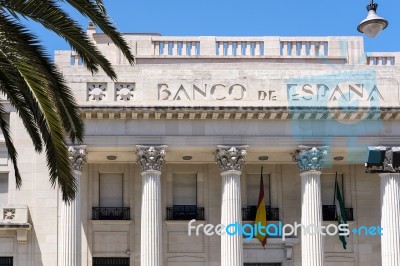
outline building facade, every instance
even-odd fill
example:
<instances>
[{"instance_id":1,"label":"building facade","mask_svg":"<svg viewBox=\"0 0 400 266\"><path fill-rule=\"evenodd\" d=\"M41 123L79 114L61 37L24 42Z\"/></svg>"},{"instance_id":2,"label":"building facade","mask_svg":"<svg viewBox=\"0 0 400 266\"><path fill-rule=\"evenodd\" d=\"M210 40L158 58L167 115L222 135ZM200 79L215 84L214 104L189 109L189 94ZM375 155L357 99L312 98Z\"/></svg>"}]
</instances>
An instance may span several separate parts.
<instances>
[{"instance_id":1,"label":"building facade","mask_svg":"<svg viewBox=\"0 0 400 266\"><path fill-rule=\"evenodd\" d=\"M350 266L399 265L399 179L396 169L389 169L386 162L381 171L366 171L365 161L370 147L400 145L399 53L365 53L361 37L171 37L154 34L124 34L136 57L136 66L130 66L109 38L89 26L88 33L92 40L113 64L118 74L118 81L112 81L103 73L93 75L86 70L78 56L70 51L56 51L55 61L73 90L80 105L86 128L84 145L70 147L71 160L79 186L78 196L72 204L66 206L60 199L59 191L50 186L44 155L36 154L22 123L13 109L8 107L10 125L18 152L23 184L21 190L16 190L12 167L2 143L0 173L0 265L61 266L89 265L198 266L268 265L295 266L305 265ZM285 238L270 235L264 248L257 239L246 240L244 235L207 235L203 229L188 231L189 220L196 219L191 225L231 223L253 224L258 201L261 167L262 167L268 223L277 225L298 223L323 225L336 224L335 179L340 189L350 230L380 226L390 234L379 236L370 231L352 232L345 239L347 245L345 250L338 236L298 234ZM377 147L380 152L386 160L396 152Z\"/></svg>"}]
</instances>

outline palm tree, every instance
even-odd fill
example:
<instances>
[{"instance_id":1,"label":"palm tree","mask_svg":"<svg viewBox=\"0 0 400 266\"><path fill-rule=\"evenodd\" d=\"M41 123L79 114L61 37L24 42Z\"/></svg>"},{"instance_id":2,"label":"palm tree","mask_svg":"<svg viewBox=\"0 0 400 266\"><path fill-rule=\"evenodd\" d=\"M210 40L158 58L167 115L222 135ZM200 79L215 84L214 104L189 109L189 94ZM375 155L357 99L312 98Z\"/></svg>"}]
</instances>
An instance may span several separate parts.
<instances>
[{"instance_id":1,"label":"palm tree","mask_svg":"<svg viewBox=\"0 0 400 266\"><path fill-rule=\"evenodd\" d=\"M111 79L116 80L117 76L110 63L99 51L90 40L80 25L61 8L61 4L68 4L77 10L89 19L111 38L114 43L122 52L132 65L134 58L127 44L108 17L102 0L0 0L0 90L15 109L22 121L33 143L36 152L40 153L45 150L51 183L53 187L58 183L62 193L63 201L68 202L74 199L77 188L77 184L72 172L72 167L68 158L67 139L74 143L82 143L84 135L84 125L81 119L78 105L75 100L72 92L68 87L64 79L40 44L38 39L21 21L21 17L37 22L66 40L82 59L87 69L94 73L102 69ZM17 153L11 138L4 105L0 102L0 126L4 136L5 144L14 167L17 187L20 187L22 182L17 163Z\"/></svg>"}]
</instances>

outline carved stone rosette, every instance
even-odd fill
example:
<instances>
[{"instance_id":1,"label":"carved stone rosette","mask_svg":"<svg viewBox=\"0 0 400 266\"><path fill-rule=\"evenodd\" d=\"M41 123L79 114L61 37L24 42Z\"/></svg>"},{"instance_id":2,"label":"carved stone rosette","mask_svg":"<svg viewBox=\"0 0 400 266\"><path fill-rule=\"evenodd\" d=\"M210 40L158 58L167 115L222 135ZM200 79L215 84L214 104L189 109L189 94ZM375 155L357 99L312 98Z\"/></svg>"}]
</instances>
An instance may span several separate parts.
<instances>
[{"instance_id":1,"label":"carved stone rosette","mask_svg":"<svg viewBox=\"0 0 400 266\"><path fill-rule=\"evenodd\" d=\"M87 155L86 146L83 145L79 146L68 146L69 158L73 168L73 170L78 171L82 171L82 169L85 163L86 163L86 159Z\"/></svg>"},{"instance_id":2,"label":"carved stone rosette","mask_svg":"<svg viewBox=\"0 0 400 266\"><path fill-rule=\"evenodd\" d=\"M147 146L137 145L137 161L140 166L142 171L154 170L161 171L165 160L166 151L164 150L168 147L166 145L156 146Z\"/></svg>"},{"instance_id":3,"label":"carved stone rosette","mask_svg":"<svg viewBox=\"0 0 400 266\"><path fill-rule=\"evenodd\" d=\"M217 148L215 155L215 160L220 169L221 172L232 170L234 170L241 171L243 167L245 161L244 159L247 153L246 149L249 147L247 145L243 146L228 146L218 145Z\"/></svg>"},{"instance_id":4,"label":"carved stone rosette","mask_svg":"<svg viewBox=\"0 0 400 266\"><path fill-rule=\"evenodd\" d=\"M304 146L300 145L293 155L293 161L295 161L296 162L300 172L311 171L317 171L321 170L321 169L325 163L325 158L328 152L327 153L327 148L329 148L325 146L321 147L312 147Z\"/></svg>"}]
</instances>

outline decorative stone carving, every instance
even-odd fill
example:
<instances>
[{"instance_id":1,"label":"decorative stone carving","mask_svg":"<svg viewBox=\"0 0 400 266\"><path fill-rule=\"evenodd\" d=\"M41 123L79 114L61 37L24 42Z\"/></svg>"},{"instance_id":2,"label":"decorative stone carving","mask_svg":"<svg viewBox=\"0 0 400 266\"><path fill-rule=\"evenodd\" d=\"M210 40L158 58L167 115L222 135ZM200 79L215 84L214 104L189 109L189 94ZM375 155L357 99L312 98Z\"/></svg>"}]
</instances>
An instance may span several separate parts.
<instances>
[{"instance_id":1,"label":"decorative stone carving","mask_svg":"<svg viewBox=\"0 0 400 266\"><path fill-rule=\"evenodd\" d=\"M395 172L399 173L400 171L400 167L398 166L393 166L393 152L399 152L400 150L400 148L398 147L392 147L385 152L385 158L383 164L383 172Z\"/></svg>"},{"instance_id":2,"label":"decorative stone carving","mask_svg":"<svg viewBox=\"0 0 400 266\"><path fill-rule=\"evenodd\" d=\"M371 163L367 162L365 165L366 169L366 173L400 173L400 166L396 165L394 167L393 163L393 159L394 153L400 154L400 147L391 147L379 146L374 148L376 149L374 150L369 149L369 152L373 151L376 152L380 152L382 157L384 152L384 158L382 163Z\"/></svg>"},{"instance_id":3,"label":"decorative stone carving","mask_svg":"<svg viewBox=\"0 0 400 266\"><path fill-rule=\"evenodd\" d=\"M3 211L3 220L7 221L11 221L14 220L16 211L15 208L4 208Z\"/></svg>"},{"instance_id":4,"label":"decorative stone carving","mask_svg":"<svg viewBox=\"0 0 400 266\"><path fill-rule=\"evenodd\" d=\"M82 171L82 169L84 165L86 162L86 158L87 154L86 150L86 146L69 146L68 148L69 154L69 158L71 162L74 171Z\"/></svg>"},{"instance_id":5,"label":"decorative stone carving","mask_svg":"<svg viewBox=\"0 0 400 266\"><path fill-rule=\"evenodd\" d=\"M165 161L165 157L166 153L165 149L168 147L166 145L156 146L147 146L137 145L137 161L143 171L154 170L161 171L163 165Z\"/></svg>"},{"instance_id":6,"label":"decorative stone carving","mask_svg":"<svg viewBox=\"0 0 400 266\"><path fill-rule=\"evenodd\" d=\"M236 170L241 171L243 167L245 161L244 159L247 153L246 149L249 147L247 145L243 146L228 146L218 145L217 148L215 155L215 160L220 169L221 172L232 170Z\"/></svg>"},{"instance_id":7,"label":"decorative stone carving","mask_svg":"<svg viewBox=\"0 0 400 266\"><path fill-rule=\"evenodd\" d=\"M329 148L325 146L321 147L311 147L300 145L293 155L293 161L295 161L296 162L300 172L309 171L317 171L321 170L321 169L325 163L325 158L328 152L327 153L327 148Z\"/></svg>"},{"instance_id":8,"label":"decorative stone carving","mask_svg":"<svg viewBox=\"0 0 400 266\"><path fill-rule=\"evenodd\" d=\"M133 83L128 84L126 83L120 83L115 85L115 96L117 101L129 101L134 98L135 84Z\"/></svg>"},{"instance_id":9,"label":"decorative stone carving","mask_svg":"<svg viewBox=\"0 0 400 266\"><path fill-rule=\"evenodd\" d=\"M105 99L106 97L107 88L107 84L105 83L90 83L87 85L88 99L90 101L101 101Z\"/></svg>"}]
</instances>

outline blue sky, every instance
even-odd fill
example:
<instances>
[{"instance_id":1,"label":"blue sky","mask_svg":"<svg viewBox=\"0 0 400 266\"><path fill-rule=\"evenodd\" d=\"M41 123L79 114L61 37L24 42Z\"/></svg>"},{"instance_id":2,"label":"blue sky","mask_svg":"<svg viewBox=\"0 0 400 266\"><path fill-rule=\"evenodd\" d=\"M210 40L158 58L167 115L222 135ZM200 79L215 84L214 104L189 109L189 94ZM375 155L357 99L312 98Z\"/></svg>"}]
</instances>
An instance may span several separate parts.
<instances>
[{"instance_id":1,"label":"blue sky","mask_svg":"<svg viewBox=\"0 0 400 266\"><path fill-rule=\"evenodd\" d=\"M289 0L283 1L253 0L242 1L234 0L209 0L193 1L173 0L169 1L151 0L104 0L110 16L121 32L155 32L164 35L188 35L249 36L360 36L356 29L357 25L367 16L366 6L370 0L347 1L343 0L330 1L322 0L308 0L301 1ZM367 52L388 51L400 51L400 18L399 14L400 6L400 0L379 0L378 14L389 21L389 27L374 39L365 38L365 48ZM68 45L59 38L39 26L30 24L40 37L51 55L56 50L69 49ZM73 17L86 27L88 20L76 13L70 11Z\"/></svg>"}]
</instances>

